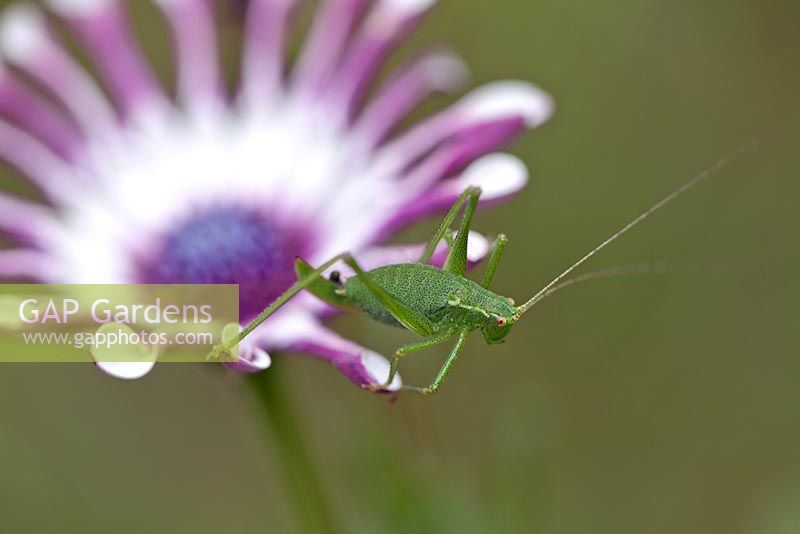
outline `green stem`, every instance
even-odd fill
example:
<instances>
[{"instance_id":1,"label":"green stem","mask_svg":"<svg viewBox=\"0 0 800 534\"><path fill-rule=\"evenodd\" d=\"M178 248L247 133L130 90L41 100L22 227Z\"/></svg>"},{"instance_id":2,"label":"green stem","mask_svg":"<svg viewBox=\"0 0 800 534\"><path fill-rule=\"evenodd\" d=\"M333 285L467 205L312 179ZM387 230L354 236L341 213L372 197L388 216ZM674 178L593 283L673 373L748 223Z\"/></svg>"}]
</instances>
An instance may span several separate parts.
<instances>
[{"instance_id":1,"label":"green stem","mask_svg":"<svg viewBox=\"0 0 800 534\"><path fill-rule=\"evenodd\" d=\"M335 524L323 493L306 445L286 392L285 384L276 368L247 377L259 402L267 433L274 442L285 480L285 484L295 507L295 512L303 532L314 534L336 533Z\"/></svg>"}]
</instances>

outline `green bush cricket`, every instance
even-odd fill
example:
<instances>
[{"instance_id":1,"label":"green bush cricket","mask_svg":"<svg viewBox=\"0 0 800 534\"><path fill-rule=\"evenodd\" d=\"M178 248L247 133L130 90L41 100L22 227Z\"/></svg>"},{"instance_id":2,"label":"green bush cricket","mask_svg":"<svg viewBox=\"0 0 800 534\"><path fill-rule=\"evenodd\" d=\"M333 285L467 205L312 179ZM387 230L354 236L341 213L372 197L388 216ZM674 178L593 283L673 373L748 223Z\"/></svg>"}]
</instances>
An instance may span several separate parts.
<instances>
[{"instance_id":1,"label":"green bush cricket","mask_svg":"<svg viewBox=\"0 0 800 534\"><path fill-rule=\"evenodd\" d=\"M389 264L366 272L350 253L339 254L315 268L298 257L294 263L298 281L263 311L255 320L225 343L215 346L209 358L215 358L230 352L251 332L294 296L304 289L328 304L347 311L362 311L376 321L408 330L422 337L421 341L402 346L393 355L386 382L367 387L373 392L385 390L393 383L401 358L456 338L455 345L433 381L426 387L404 385L402 389L430 396L438 391L456 362L470 333L480 331L488 345L504 342L511 329L531 307L560 289L592 278L652 270L646 267L607 269L567 279L570 274L596 254L654 213L722 168L733 159L758 145L760 139L753 139L734 153L690 180L634 219L570 266L519 307L512 299L492 292L489 288L508 241L501 233L494 242L482 282L478 284L466 277L469 232L481 192L477 187L468 187L452 206L416 263ZM450 249L442 268L428 265L441 239L447 240ZM343 282L338 271L333 271L327 280L323 274L340 262L346 264L356 274ZM452 234L451 227L463 209L460 227Z\"/></svg>"}]
</instances>

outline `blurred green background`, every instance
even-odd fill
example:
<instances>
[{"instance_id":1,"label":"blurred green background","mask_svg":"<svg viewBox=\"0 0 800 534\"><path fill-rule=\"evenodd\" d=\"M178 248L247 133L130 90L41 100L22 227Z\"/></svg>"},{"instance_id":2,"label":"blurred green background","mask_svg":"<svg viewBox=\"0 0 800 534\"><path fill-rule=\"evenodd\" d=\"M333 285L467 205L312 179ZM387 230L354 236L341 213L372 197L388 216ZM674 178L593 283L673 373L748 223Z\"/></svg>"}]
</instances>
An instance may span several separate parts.
<instances>
[{"instance_id":1,"label":"blurred green background","mask_svg":"<svg viewBox=\"0 0 800 534\"><path fill-rule=\"evenodd\" d=\"M800 532L800 359L798 297L800 168L796 127L800 56L800 4L792 0L621 0L610 3L568 0L443 0L412 43L448 42L468 60L476 83L509 77L533 80L555 95L559 110L553 121L511 147L528 162L534 177L530 188L508 204L480 213L475 225L485 233L507 232L511 241L495 284L496 291L522 299L655 200L752 137L771 128L775 133L764 145L662 212L592 262L594 268L658 259L689 260L711 267L709 275L628 277L579 285L539 305L501 346L487 347L475 336L438 398L401 397L396 404L358 390L327 365L313 359L277 356L270 371L288 393L286 405L300 423L337 522L345 532L453 532L785 534ZM0 374L0 530L4 532L299 532L302 525L287 493L275 443L262 431L258 408L242 377L211 366L161 365L144 380L128 383L110 379L87 365L4 365ZM334 327L386 354L408 337L357 316L338 319ZM169 70L163 27L143 1L134 0L140 30L161 71ZM430 378L447 352L446 347L406 359L405 380L418 384ZM225 28L229 60L236 55L235 21ZM432 221L402 236L405 241L429 235Z\"/></svg>"}]
</instances>

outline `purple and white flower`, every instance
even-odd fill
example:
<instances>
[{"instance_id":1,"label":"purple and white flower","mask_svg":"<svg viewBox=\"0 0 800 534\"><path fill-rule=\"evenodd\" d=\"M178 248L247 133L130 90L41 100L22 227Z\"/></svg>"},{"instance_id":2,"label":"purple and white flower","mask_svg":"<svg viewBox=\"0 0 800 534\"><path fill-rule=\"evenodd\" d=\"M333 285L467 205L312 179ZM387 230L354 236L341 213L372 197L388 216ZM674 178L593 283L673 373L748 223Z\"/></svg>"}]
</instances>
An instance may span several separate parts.
<instances>
[{"instance_id":1,"label":"purple and white flower","mask_svg":"<svg viewBox=\"0 0 800 534\"><path fill-rule=\"evenodd\" d=\"M381 242L406 225L445 210L467 185L481 185L484 203L502 200L521 190L528 180L525 165L511 155L492 153L520 133L546 122L554 107L549 96L528 82L504 81L480 87L437 114L401 130L400 123L428 95L459 89L466 75L463 63L449 51L434 49L414 57L366 98L385 59L421 21L434 0L324 0L294 65L288 66L286 47L300 0L251 0L247 3L240 82L236 91L227 91L220 70L212 7L207 0L155 0L172 32L176 95L168 94L137 46L123 0L47 0L49 14L30 2L7 7L0 19L0 156L41 192L41 202L0 192L0 230L15 243L0 252L0 277L59 283L240 283L241 318L244 323L291 284L295 255L316 264L347 249L370 267L415 258L422 246L380 246ZM359 386L381 383L389 368L386 358L328 330L320 321L331 311L310 297L297 297L249 337L237 370L255 372L270 366L269 351L301 352L328 360ZM60 18L91 58L100 79L94 79L67 50L50 24ZM124 379L147 374L153 364L103 363L104 371ZM476 234L472 240L471 260L478 261L487 251L487 241Z\"/></svg>"}]
</instances>

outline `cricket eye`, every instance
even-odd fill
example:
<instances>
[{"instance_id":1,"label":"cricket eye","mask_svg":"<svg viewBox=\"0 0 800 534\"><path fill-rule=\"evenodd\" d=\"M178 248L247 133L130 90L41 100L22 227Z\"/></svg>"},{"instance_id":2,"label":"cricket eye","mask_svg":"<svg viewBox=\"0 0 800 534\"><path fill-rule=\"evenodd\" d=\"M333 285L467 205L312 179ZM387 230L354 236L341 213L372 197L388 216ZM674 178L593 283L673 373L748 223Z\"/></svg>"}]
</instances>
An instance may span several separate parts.
<instances>
[{"instance_id":1,"label":"cricket eye","mask_svg":"<svg viewBox=\"0 0 800 534\"><path fill-rule=\"evenodd\" d=\"M511 306L515 306L515 300L513 298L509 297L507 297L507 300Z\"/></svg>"},{"instance_id":2,"label":"cricket eye","mask_svg":"<svg viewBox=\"0 0 800 534\"><path fill-rule=\"evenodd\" d=\"M508 322L506 318L504 317L498 317L496 320L496 325L501 328L506 326Z\"/></svg>"}]
</instances>

